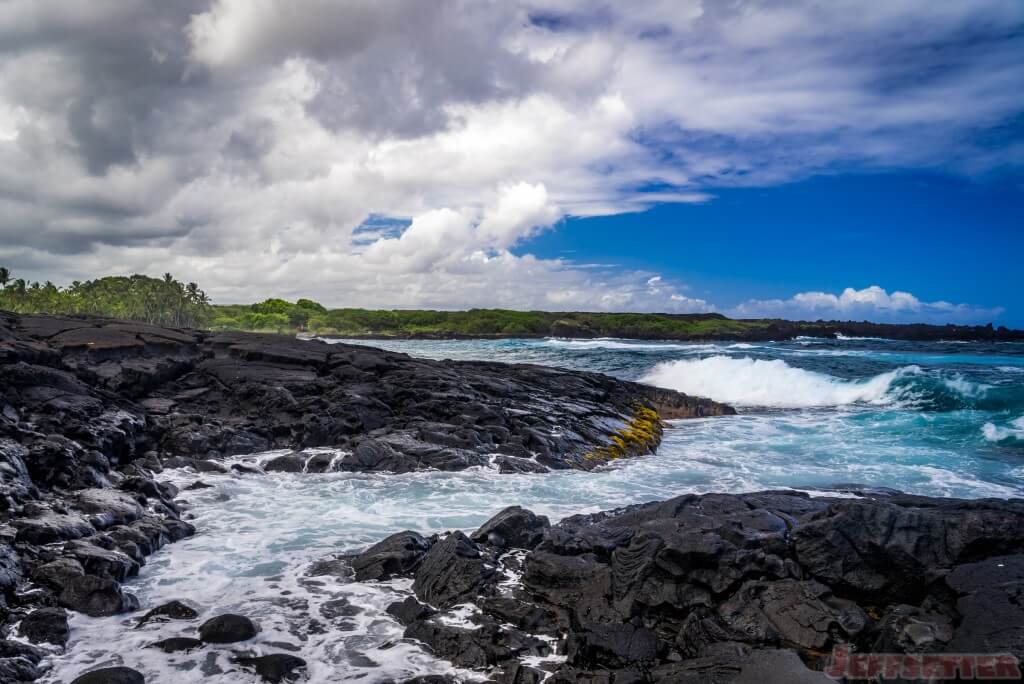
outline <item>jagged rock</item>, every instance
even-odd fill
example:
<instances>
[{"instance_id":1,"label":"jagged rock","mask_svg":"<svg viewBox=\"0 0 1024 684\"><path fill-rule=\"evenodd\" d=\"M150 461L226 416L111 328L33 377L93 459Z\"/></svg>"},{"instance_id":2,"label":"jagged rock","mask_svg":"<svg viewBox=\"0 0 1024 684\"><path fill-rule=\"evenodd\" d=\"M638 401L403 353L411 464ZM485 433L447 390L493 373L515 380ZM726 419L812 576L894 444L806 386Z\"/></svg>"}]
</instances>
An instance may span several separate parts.
<instances>
[{"instance_id":1,"label":"jagged rock","mask_svg":"<svg viewBox=\"0 0 1024 684\"><path fill-rule=\"evenodd\" d=\"M176 599L148 611L137 623L137 628L151 621L184 620L192 620L198 618L198 611Z\"/></svg>"},{"instance_id":2,"label":"jagged rock","mask_svg":"<svg viewBox=\"0 0 1024 684\"><path fill-rule=\"evenodd\" d=\"M425 619L435 614L437 611L411 597L408 597L402 601L393 603L387 606L386 612L396 618L402 625L407 626L416 621Z\"/></svg>"},{"instance_id":3,"label":"jagged rock","mask_svg":"<svg viewBox=\"0 0 1024 684\"><path fill-rule=\"evenodd\" d=\"M848 500L834 502L795 531L794 542L802 566L818 579L835 588L867 597L916 602L927 588L967 552L976 556L987 549L991 555L1024 548L1024 529L1019 526L1024 502L1008 503L986 500L971 502L952 500L914 507L920 499L912 497L902 500L898 497L892 502Z\"/></svg>"},{"instance_id":4,"label":"jagged rock","mask_svg":"<svg viewBox=\"0 0 1024 684\"><path fill-rule=\"evenodd\" d=\"M31 577L34 581L55 591L61 591L71 578L82 576L85 574L83 567L76 559L68 557L60 557L53 561L36 567L32 572Z\"/></svg>"},{"instance_id":5,"label":"jagged rock","mask_svg":"<svg viewBox=\"0 0 1024 684\"><path fill-rule=\"evenodd\" d=\"M455 531L431 547L416 570L413 589L417 596L430 605L440 608L450 607L464 600L472 599L484 583L495 575L494 566L489 564L477 546L461 532Z\"/></svg>"},{"instance_id":6,"label":"jagged rock","mask_svg":"<svg viewBox=\"0 0 1024 684\"><path fill-rule=\"evenodd\" d=\"M283 681L293 679L298 676L295 670L306 667L306 661L296 656L289 654L276 653L257 657L238 657L237 662L243 666L253 668L261 677L265 681L276 684Z\"/></svg>"},{"instance_id":7,"label":"jagged rock","mask_svg":"<svg viewBox=\"0 0 1024 684\"><path fill-rule=\"evenodd\" d=\"M145 684L145 679L143 675L137 671L126 667L120 666L116 667L103 668L84 673L75 678L71 684Z\"/></svg>"},{"instance_id":8,"label":"jagged rock","mask_svg":"<svg viewBox=\"0 0 1024 684\"><path fill-rule=\"evenodd\" d=\"M544 641L516 630L504 628L494 619L483 615L473 616L469 624L462 626L448 623L437 616L413 622L405 629L405 636L426 643L435 655L462 667L481 668L504 664L515 657L548 655L550 649Z\"/></svg>"},{"instance_id":9,"label":"jagged rock","mask_svg":"<svg viewBox=\"0 0 1024 684\"><path fill-rule=\"evenodd\" d=\"M418 599L442 609L440 614L411 597L387 609L406 626L405 636L422 641L437 655L469 668L498 668L497 681L534 680L535 674L517 667L517 644L532 652L530 640L544 635L565 652L566 660L546 682L669 682L719 684L764 682L822 684L829 679L807 666L824 667L826 653L839 644L861 652L1000 652L1024 656L1024 551L1024 501L931 499L875 490L862 499L826 499L790 492L692 495L600 513L570 517L547 529L535 549L501 555L494 523L508 519L505 510L473 535L479 544L456 531L436 542L415 568L406 571ZM521 557L522 577L512 590L499 583L505 572L518 572ZM915 599L915 606L899 600L901 594ZM913 569L917 578L901 577Z\"/></svg>"},{"instance_id":10,"label":"jagged rock","mask_svg":"<svg viewBox=\"0 0 1024 684\"><path fill-rule=\"evenodd\" d=\"M42 648L37 647L14 640L5 639L0 641L0 658L23 658L29 661L33 664L37 664L46 656L48 652Z\"/></svg>"},{"instance_id":11,"label":"jagged rock","mask_svg":"<svg viewBox=\"0 0 1024 684\"><path fill-rule=\"evenodd\" d=\"M85 518L77 515L70 515L51 513L47 513L37 517L14 520L14 526L17 530L17 540L38 545L48 544L53 542L76 539L93 534L96 530Z\"/></svg>"},{"instance_id":12,"label":"jagged rock","mask_svg":"<svg viewBox=\"0 0 1024 684\"><path fill-rule=\"evenodd\" d=\"M204 643L201 640L187 637L173 637L149 644L149 647L159 649L167 653L172 653L184 651L186 653L203 647Z\"/></svg>"},{"instance_id":13,"label":"jagged rock","mask_svg":"<svg viewBox=\"0 0 1024 684\"><path fill-rule=\"evenodd\" d=\"M263 465L263 469L267 472L281 472L300 473L304 471L306 461L306 457L301 454L287 454L270 459Z\"/></svg>"},{"instance_id":14,"label":"jagged rock","mask_svg":"<svg viewBox=\"0 0 1024 684\"><path fill-rule=\"evenodd\" d=\"M13 510L19 505L36 497L38 493L31 479L25 460L29 455L29 451L21 444L11 439L0 437L0 512Z\"/></svg>"},{"instance_id":15,"label":"jagged rock","mask_svg":"<svg viewBox=\"0 0 1024 684\"><path fill-rule=\"evenodd\" d=\"M0 681L7 683L13 684L17 682L29 682L34 681L42 676L42 672L38 669L37 665L25 657L0 658Z\"/></svg>"},{"instance_id":16,"label":"jagged rock","mask_svg":"<svg viewBox=\"0 0 1024 684\"><path fill-rule=\"evenodd\" d=\"M599 667L618 668L640 665L649 667L655 663L659 653L659 640L656 634L648 629L626 623L620 624L589 625L581 631L573 632L568 641L567 648L567 661L574 666L585 668Z\"/></svg>"},{"instance_id":17,"label":"jagged rock","mask_svg":"<svg viewBox=\"0 0 1024 684\"><path fill-rule=\"evenodd\" d=\"M193 466L198 472L219 473L223 474L229 472L229 468L218 462L208 459L202 459L194 461Z\"/></svg>"},{"instance_id":18,"label":"jagged rock","mask_svg":"<svg viewBox=\"0 0 1024 684\"><path fill-rule=\"evenodd\" d=\"M235 614L223 614L210 619L203 623L199 628L199 635L203 642L220 644L244 641L255 637L258 631L257 625L247 617Z\"/></svg>"},{"instance_id":19,"label":"jagged rock","mask_svg":"<svg viewBox=\"0 0 1024 684\"><path fill-rule=\"evenodd\" d=\"M113 579L88 575L70 578L58 598L60 605L93 617L101 617L114 615L135 610L139 607L138 600L134 595L123 592L119 583Z\"/></svg>"},{"instance_id":20,"label":"jagged rock","mask_svg":"<svg viewBox=\"0 0 1024 684\"><path fill-rule=\"evenodd\" d=\"M962 619L955 629L949 648L952 652L1010 653L1020 657L1024 652L1024 555L1017 554L1010 556L995 556L984 560L958 566L945 577L945 583L958 594L956 608ZM925 631L921 638L926 639L931 635ZM939 630L940 639L944 634Z\"/></svg>"},{"instance_id":21,"label":"jagged rock","mask_svg":"<svg viewBox=\"0 0 1024 684\"><path fill-rule=\"evenodd\" d=\"M129 577L137 574L139 569L139 563L120 551L102 548L86 540L77 540L66 543L64 552L78 561L86 574L103 578L107 578L122 582Z\"/></svg>"},{"instance_id":22,"label":"jagged rock","mask_svg":"<svg viewBox=\"0 0 1024 684\"><path fill-rule=\"evenodd\" d=\"M531 459L509 455L500 455L495 458L493 463L498 467L500 473L504 474L515 473L545 473L550 472L549 468Z\"/></svg>"},{"instance_id":23,"label":"jagged rock","mask_svg":"<svg viewBox=\"0 0 1024 684\"><path fill-rule=\"evenodd\" d=\"M14 590L23 574L23 570L20 558L12 546L0 540L0 597Z\"/></svg>"},{"instance_id":24,"label":"jagged rock","mask_svg":"<svg viewBox=\"0 0 1024 684\"><path fill-rule=\"evenodd\" d=\"M503 548L512 548L533 549L541 542L545 530L551 526L547 516L538 516L526 509L516 506L510 506L493 517L471 535L471 539L478 543L486 543Z\"/></svg>"},{"instance_id":25,"label":"jagged rock","mask_svg":"<svg viewBox=\"0 0 1024 684\"><path fill-rule=\"evenodd\" d=\"M40 608L28 614L19 624L18 633L33 643L49 643L61 646L66 644L70 636L67 614L62 608Z\"/></svg>"},{"instance_id":26,"label":"jagged rock","mask_svg":"<svg viewBox=\"0 0 1024 684\"><path fill-rule=\"evenodd\" d=\"M431 547L431 543L416 532L404 531L389 536L351 559L356 581L380 580L408 572L416 567Z\"/></svg>"},{"instance_id":27,"label":"jagged rock","mask_svg":"<svg viewBox=\"0 0 1024 684\"><path fill-rule=\"evenodd\" d=\"M774 582L752 581L746 583L718 609L725 624L734 634L742 634L753 643L766 644L779 644L791 647L820 650L835 637L836 629L842 629L847 638L856 636L866 623L867 619L862 610L854 604L834 605L839 602L832 598L829 589L818 582L786 579ZM848 616L842 613L843 609L853 612Z\"/></svg>"}]
</instances>

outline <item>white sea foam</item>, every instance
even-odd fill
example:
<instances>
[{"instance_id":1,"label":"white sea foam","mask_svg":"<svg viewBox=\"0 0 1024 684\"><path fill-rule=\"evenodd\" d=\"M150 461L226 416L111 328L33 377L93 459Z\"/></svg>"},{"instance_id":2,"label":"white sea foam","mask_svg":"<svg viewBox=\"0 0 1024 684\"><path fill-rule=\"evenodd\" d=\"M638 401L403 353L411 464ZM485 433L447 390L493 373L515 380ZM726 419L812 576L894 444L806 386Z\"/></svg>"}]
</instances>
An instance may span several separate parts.
<instances>
[{"instance_id":1,"label":"white sea foam","mask_svg":"<svg viewBox=\"0 0 1024 684\"><path fill-rule=\"evenodd\" d=\"M876 337L866 336L862 337L854 336L847 336L837 332L835 335L835 339L839 341L895 341L889 338Z\"/></svg>"},{"instance_id":2,"label":"white sea foam","mask_svg":"<svg viewBox=\"0 0 1024 684\"><path fill-rule=\"evenodd\" d=\"M717 349L719 345L709 344L690 344L663 342L648 342L614 338L578 339L554 338L547 338L543 343L548 346L571 350L587 350L600 349L641 351L646 350L674 350L695 351Z\"/></svg>"},{"instance_id":3,"label":"white sea foam","mask_svg":"<svg viewBox=\"0 0 1024 684\"><path fill-rule=\"evenodd\" d=\"M991 442L1000 442L1012 440L1024 441L1024 415L1003 426L999 426L991 422L986 422L982 428L982 433L985 439Z\"/></svg>"},{"instance_id":4,"label":"white sea foam","mask_svg":"<svg viewBox=\"0 0 1024 684\"><path fill-rule=\"evenodd\" d=\"M886 404L895 400L890 391L895 380L903 375L920 372L917 366L909 366L859 381L841 379L828 375L794 367L779 359L767 360L716 355L701 359L672 361L657 365L640 380L647 383L742 406L759 406L785 408L803 408L837 406L859 403Z\"/></svg>"}]
</instances>

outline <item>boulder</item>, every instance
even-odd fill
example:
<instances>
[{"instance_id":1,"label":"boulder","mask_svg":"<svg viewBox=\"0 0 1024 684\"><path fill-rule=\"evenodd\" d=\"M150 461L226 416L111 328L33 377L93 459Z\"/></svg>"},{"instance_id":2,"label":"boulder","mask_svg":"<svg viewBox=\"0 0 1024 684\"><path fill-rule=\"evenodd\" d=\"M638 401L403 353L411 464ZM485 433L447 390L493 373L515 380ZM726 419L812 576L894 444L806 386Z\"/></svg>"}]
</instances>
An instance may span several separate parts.
<instances>
[{"instance_id":1,"label":"boulder","mask_svg":"<svg viewBox=\"0 0 1024 684\"><path fill-rule=\"evenodd\" d=\"M526 509L516 506L510 506L500 512L485 523L470 536L474 542L491 544L500 548L510 548L533 549L541 542L545 530L551 526L547 516L538 516Z\"/></svg>"},{"instance_id":2,"label":"boulder","mask_svg":"<svg viewBox=\"0 0 1024 684\"><path fill-rule=\"evenodd\" d=\"M304 471L306 463L306 456L299 453L293 453L272 458L263 464L263 469L267 472L279 472L300 473Z\"/></svg>"},{"instance_id":3,"label":"boulder","mask_svg":"<svg viewBox=\"0 0 1024 684\"><path fill-rule=\"evenodd\" d=\"M254 669L264 681L276 684L286 680L296 679L298 675L295 671L306 666L306 660L290 654L275 653L256 657L240 657L236 660L240 665Z\"/></svg>"},{"instance_id":4,"label":"boulder","mask_svg":"<svg viewBox=\"0 0 1024 684\"><path fill-rule=\"evenodd\" d=\"M60 605L93 617L104 617L137 610L139 606L137 598L132 594L123 592L119 582L110 578L85 575L70 578L58 598Z\"/></svg>"},{"instance_id":5,"label":"boulder","mask_svg":"<svg viewBox=\"0 0 1024 684\"><path fill-rule=\"evenodd\" d=\"M178 600L174 600L149 610L137 623L137 628L151 621L156 621L160 622L174 620L192 620L198 618L198 612L193 608Z\"/></svg>"},{"instance_id":6,"label":"boulder","mask_svg":"<svg viewBox=\"0 0 1024 684\"><path fill-rule=\"evenodd\" d=\"M80 675L73 680L71 684L145 684L145 679L143 675L137 671L127 667L120 666L97 669L90 671Z\"/></svg>"},{"instance_id":7,"label":"boulder","mask_svg":"<svg viewBox=\"0 0 1024 684\"><path fill-rule=\"evenodd\" d=\"M413 590L418 597L430 605L440 608L449 607L476 597L480 588L496 574L494 567L475 544L460 531L454 531L442 540L433 545L416 570L414 578Z\"/></svg>"},{"instance_id":8,"label":"boulder","mask_svg":"<svg viewBox=\"0 0 1024 684\"><path fill-rule=\"evenodd\" d=\"M431 542L416 532L405 531L394 534L375 544L362 553L350 558L356 581L381 580L406 573L415 568L430 549Z\"/></svg>"},{"instance_id":9,"label":"boulder","mask_svg":"<svg viewBox=\"0 0 1024 684\"><path fill-rule=\"evenodd\" d=\"M247 617L235 614L224 614L212 618L203 623L199 628L199 636L203 642L219 644L232 643L248 640L256 636L259 630L256 624Z\"/></svg>"},{"instance_id":10,"label":"boulder","mask_svg":"<svg viewBox=\"0 0 1024 684\"><path fill-rule=\"evenodd\" d=\"M185 652L189 652L203 647L204 642L198 639L186 637L174 637L151 643L148 647L160 649L166 653Z\"/></svg>"},{"instance_id":11,"label":"boulder","mask_svg":"<svg viewBox=\"0 0 1024 684\"><path fill-rule=\"evenodd\" d=\"M66 645L70 636L67 613L62 608L39 608L28 614L19 624L18 633L33 643L48 643L60 646Z\"/></svg>"}]
</instances>

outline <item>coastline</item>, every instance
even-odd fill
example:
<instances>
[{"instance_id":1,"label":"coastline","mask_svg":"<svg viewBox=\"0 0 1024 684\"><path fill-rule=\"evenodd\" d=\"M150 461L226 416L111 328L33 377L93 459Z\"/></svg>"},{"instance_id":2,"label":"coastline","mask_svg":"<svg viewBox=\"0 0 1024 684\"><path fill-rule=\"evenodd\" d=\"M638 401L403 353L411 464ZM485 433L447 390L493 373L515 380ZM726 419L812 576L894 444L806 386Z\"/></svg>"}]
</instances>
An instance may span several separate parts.
<instances>
[{"instance_id":1,"label":"coastline","mask_svg":"<svg viewBox=\"0 0 1024 684\"><path fill-rule=\"evenodd\" d=\"M210 615L206 606L139 606L123 585L159 546L193 534L182 499L191 495L160 480L161 468L194 470L196 493L207 479L260 478L273 471L299 477L340 470L355 473L459 472L481 466L540 480L561 469L589 469L621 456L643 457L661 441L660 420L731 414L727 405L598 375L522 364L429 361L361 346L300 341L284 336L176 330L107 320L0 316L0 434L7 533L0 538L6 634L0 664L22 677L45 665L48 647L18 647L12 638L75 641L64 607L97 615L153 616L174 633L158 650L190 649L229 657L231 644L246 645L250 629L244 614L228 647L203 634ZM413 593L387 610L403 627L405 637L429 646L435 656L506 683L713 680L820 681L828 650L842 644L920 654L950 648L1021 654L1021 642L986 628L986 616L999 609L1004 624L1024 626L1024 613L1013 607L1024 566L1024 501L936 499L852 488L858 499L814 498L788 492L692 496L565 519L556 525L513 506L477 530L429 536L401 530L356 555L326 558L312 576L364 582L407 580ZM303 658L259 642L258 652L235 665L268 679L302 673ZM257 464L224 458L276 448L285 452ZM333 446L340 456L289 450ZM445 676L408 682L454 682Z\"/></svg>"}]
</instances>

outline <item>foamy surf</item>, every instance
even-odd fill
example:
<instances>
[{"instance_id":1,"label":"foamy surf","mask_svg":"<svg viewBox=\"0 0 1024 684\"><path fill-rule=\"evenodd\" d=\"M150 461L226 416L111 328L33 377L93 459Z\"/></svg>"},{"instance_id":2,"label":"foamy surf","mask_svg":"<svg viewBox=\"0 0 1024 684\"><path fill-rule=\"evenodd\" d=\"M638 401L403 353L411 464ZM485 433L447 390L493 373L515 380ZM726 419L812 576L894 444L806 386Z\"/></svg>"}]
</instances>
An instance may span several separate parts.
<instances>
[{"instance_id":1,"label":"foamy surf","mask_svg":"<svg viewBox=\"0 0 1024 684\"><path fill-rule=\"evenodd\" d=\"M1024 442L1024 415L1004 425L997 425L992 422L986 422L982 428L982 434L987 441L994 442L998 442L1017 441Z\"/></svg>"},{"instance_id":2,"label":"foamy surf","mask_svg":"<svg viewBox=\"0 0 1024 684\"><path fill-rule=\"evenodd\" d=\"M867 380L844 380L836 377L791 366L781 359L770 360L717 355L701 359L669 361L658 365L641 378L641 382L742 406L756 406L780 408L810 408L848 405L858 403L885 404L897 399L891 392L894 381L903 376L920 372L918 366L909 366L877 375Z\"/></svg>"}]
</instances>

